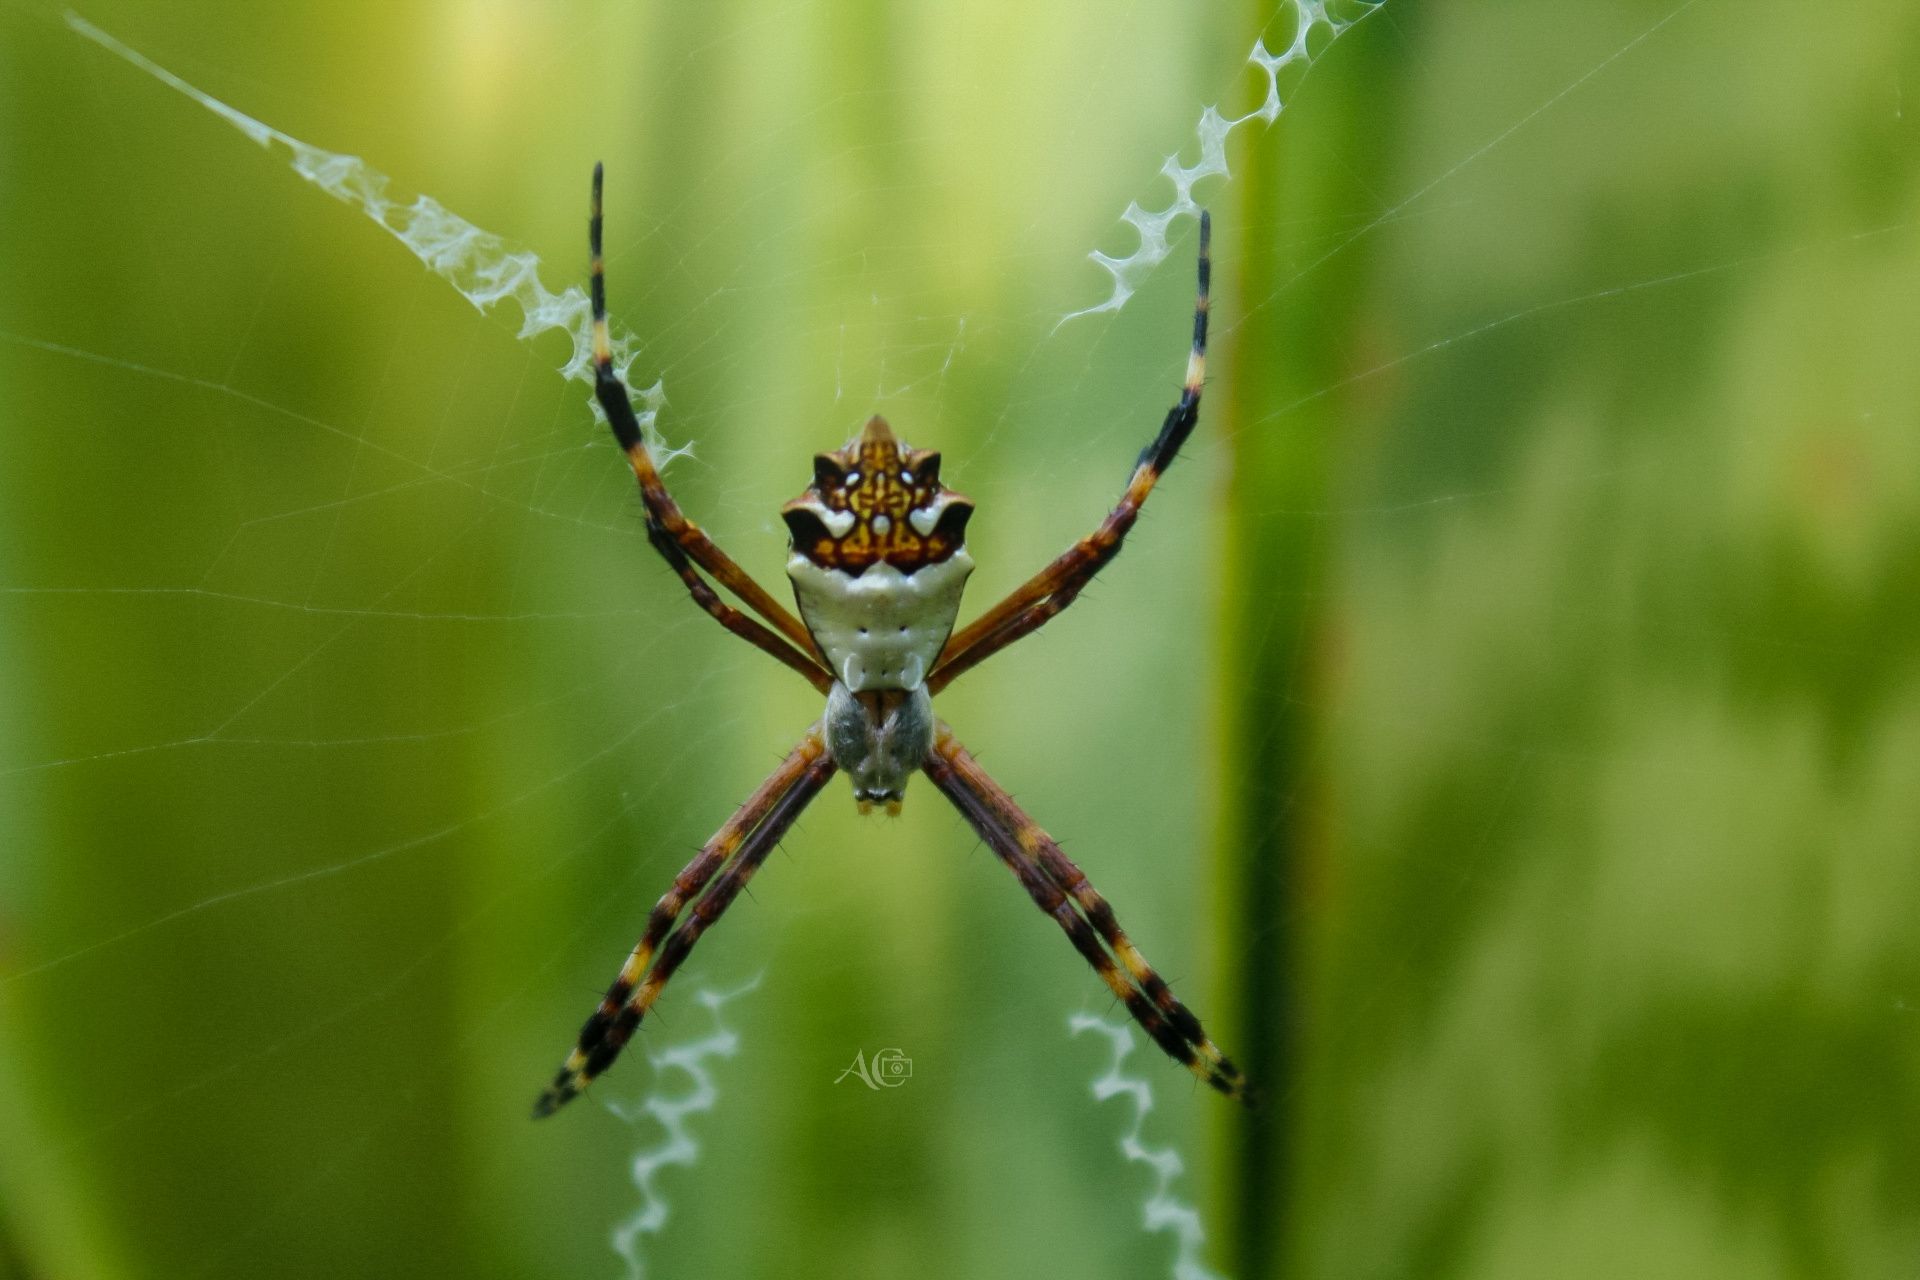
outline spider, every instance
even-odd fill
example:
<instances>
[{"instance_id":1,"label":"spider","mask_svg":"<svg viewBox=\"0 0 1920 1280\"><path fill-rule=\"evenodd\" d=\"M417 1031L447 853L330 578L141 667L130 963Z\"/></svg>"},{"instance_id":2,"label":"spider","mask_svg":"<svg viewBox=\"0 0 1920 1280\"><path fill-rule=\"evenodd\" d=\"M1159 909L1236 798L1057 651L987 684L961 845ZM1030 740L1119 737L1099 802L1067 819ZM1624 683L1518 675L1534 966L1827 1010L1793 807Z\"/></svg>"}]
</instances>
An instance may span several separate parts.
<instances>
[{"instance_id":1,"label":"spider","mask_svg":"<svg viewBox=\"0 0 1920 1280\"><path fill-rule=\"evenodd\" d=\"M801 617L791 614L684 515L662 481L612 357L607 328L602 243L602 167L595 165L590 218L591 288L596 396L640 486L649 540L708 615L807 679L827 699L824 713L781 764L697 853L650 913L640 940L580 1032L575 1046L533 1110L536 1118L556 1112L612 1064L704 932L727 910L799 815L839 770L848 773L859 810L898 813L909 777L918 769L951 802L1160 1048L1218 1091L1249 1102L1248 1084L1125 934L1109 904L1061 849L982 768L932 711L932 698L954 679L1059 615L1118 552L1143 503L1196 424L1203 384L1210 268L1208 215L1201 213L1192 347L1182 391L1154 440L1140 453L1123 496L1100 525L972 623L954 631L962 589L973 567L964 536L974 503L940 481L940 453L907 447L877 415L844 448L815 455L813 483L781 510L791 538L788 570ZM730 590L757 618L722 601L713 584Z\"/></svg>"}]
</instances>

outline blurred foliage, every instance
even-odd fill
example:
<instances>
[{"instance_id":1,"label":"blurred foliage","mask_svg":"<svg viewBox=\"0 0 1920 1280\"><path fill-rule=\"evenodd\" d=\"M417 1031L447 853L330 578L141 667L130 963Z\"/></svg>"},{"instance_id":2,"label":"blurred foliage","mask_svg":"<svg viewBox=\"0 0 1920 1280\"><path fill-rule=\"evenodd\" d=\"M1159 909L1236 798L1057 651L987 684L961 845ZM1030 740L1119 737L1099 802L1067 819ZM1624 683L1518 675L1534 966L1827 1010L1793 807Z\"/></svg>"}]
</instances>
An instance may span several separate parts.
<instances>
[{"instance_id":1,"label":"blurred foliage","mask_svg":"<svg viewBox=\"0 0 1920 1280\"><path fill-rule=\"evenodd\" d=\"M1920 14L1890 5L1734 11L1497 6L1400 13L1396 40L1335 60L1345 108L1393 146L1358 166L1353 125L1287 133L1269 225L1328 226L1340 206L1406 224L1303 275L1322 245L1302 240L1248 262L1251 293L1280 298L1240 347L1239 405L1261 394L1247 349L1272 351L1270 414L1236 420L1236 670L1261 672L1233 721L1237 828L1289 856L1244 873L1283 881L1271 935L1301 966L1282 1042L1299 1050L1284 1116L1289 1265L1271 1275L1854 1276L1910 1274L1920 1255L1920 1025L1916 1021L1920 742L1920 372L1920 135L1902 103L1920 68ZM1337 456L1328 513L1300 494L1300 475L1324 472L1327 441ZM1405 211L1375 194L1431 191ZM1625 53L1580 85L1600 50Z\"/></svg>"},{"instance_id":2,"label":"blurred foliage","mask_svg":"<svg viewBox=\"0 0 1920 1280\"><path fill-rule=\"evenodd\" d=\"M1147 1135L1181 1149L1222 1270L1238 1276L1904 1276L1920 1257L1920 965L1916 964L1920 747L1920 229L1919 18L1904 4L1389 5L1322 59L1272 132L1234 140L1235 182L1203 190L1220 228L1207 421L1122 559L1071 613L943 696L943 713L1092 874L1136 937L1272 1094L1258 1116L1233 1113L1143 1046L1131 1061L1157 1090ZM818 711L810 690L697 615L646 547L629 481L551 339L525 344L213 116L70 34L54 7L17 4L0 45L0 523L0 1276L618 1275L607 1233L636 1206L626 1162L659 1135L590 1101L540 1126L525 1111L667 880ZM680 498L763 582L781 581L779 503L806 482L809 457L878 409L976 499L977 607L1093 524L1173 392L1184 355L1191 235L1120 316L1054 323L1104 292L1084 250L1131 248L1112 220L1191 133L1200 102L1248 107L1247 45L1288 34L1273 5L1188 14L1106 6L323 6L122 3L85 15L220 98L316 145L349 152L540 255L552 288L580 278L587 171L606 159L612 304L665 384ZM709 1033L696 991L760 983L726 1007L742 1049L719 1066L697 1165L660 1176L673 1211L649 1258L668 1276L1165 1275L1170 1243L1140 1230L1145 1175L1116 1151L1125 1109L1087 1094L1107 1055L1066 1016L1107 1007L1084 965L924 786L897 822L858 819L836 785L702 948L601 1097L683 1087L643 1057ZM884 1093L832 1082L858 1051L910 1055L913 1081Z\"/></svg>"}]
</instances>

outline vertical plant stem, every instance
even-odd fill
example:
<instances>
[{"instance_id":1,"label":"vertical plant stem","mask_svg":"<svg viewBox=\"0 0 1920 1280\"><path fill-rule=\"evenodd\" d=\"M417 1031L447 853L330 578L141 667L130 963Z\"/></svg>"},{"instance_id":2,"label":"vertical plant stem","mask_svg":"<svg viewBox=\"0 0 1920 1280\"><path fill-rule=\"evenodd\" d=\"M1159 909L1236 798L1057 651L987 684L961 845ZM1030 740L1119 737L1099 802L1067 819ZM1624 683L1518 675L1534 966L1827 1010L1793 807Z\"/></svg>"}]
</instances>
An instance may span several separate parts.
<instances>
[{"instance_id":1,"label":"vertical plant stem","mask_svg":"<svg viewBox=\"0 0 1920 1280\"><path fill-rule=\"evenodd\" d=\"M1317 757L1322 725L1315 720L1333 627L1331 588L1339 532L1333 479L1343 447L1346 397L1334 392L1303 402L1351 369L1361 305L1364 242L1314 265L1359 212L1376 207L1386 149L1365 127L1380 114L1362 103L1393 75L1386 41L1347 39L1313 72L1304 102L1263 138L1230 191L1237 200L1235 247L1226 263L1233 285L1216 314L1223 337L1225 385L1210 398L1223 409L1220 429L1231 445L1218 690L1224 739L1219 928L1228 990L1236 994L1229 1042L1266 1098L1255 1116L1226 1118L1223 1183L1233 1191L1228 1254L1233 1275L1249 1278L1282 1275L1292 1221L1292 1165L1300 1038L1311 1032L1301 1016L1300 985L1314 868L1325 801Z\"/></svg>"}]
</instances>

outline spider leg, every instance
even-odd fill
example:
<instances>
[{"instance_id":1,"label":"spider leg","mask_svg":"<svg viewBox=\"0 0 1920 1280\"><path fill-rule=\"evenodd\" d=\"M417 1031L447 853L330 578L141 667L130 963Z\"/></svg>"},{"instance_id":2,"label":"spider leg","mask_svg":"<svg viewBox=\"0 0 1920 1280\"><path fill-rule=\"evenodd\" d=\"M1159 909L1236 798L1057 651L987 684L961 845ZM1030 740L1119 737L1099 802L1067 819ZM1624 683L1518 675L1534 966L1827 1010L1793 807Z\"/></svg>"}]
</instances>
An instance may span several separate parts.
<instances>
[{"instance_id":1,"label":"spider leg","mask_svg":"<svg viewBox=\"0 0 1920 1280\"><path fill-rule=\"evenodd\" d=\"M1020 881L1038 907L1052 917L1148 1036L1167 1054L1217 1090L1250 1105L1252 1094L1243 1075L1206 1035L1197 1018L1178 999L1123 931L1112 909L1055 841L1015 803L953 736L948 726L940 724L923 770Z\"/></svg>"},{"instance_id":2,"label":"spider leg","mask_svg":"<svg viewBox=\"0 0 1920 1280\"><path fill-rule=\"evenodd\" d=\"M1089 580L1118 554L1147 497L1195 427L1203 389L1210 285L1210 217L1201 211L1193 342L1181 396L1169 411L1157 436L1140 454L1122 497L1095 531L1083 538L968 626L952 634L926 684L932 694L975 665L1033 631L1069 606Z\"/></svg>"},{"instance_id":3,"label":"spider leg","mask_svg":"<svg viewBox=\"0 0 1920 1280\"><path fill-rule=\"evenodd\" d=\"M591 288L596 395L618 444L624 450L641 489L651 542L685 583L699 605L727 628L804 674L823 692L832 686L815 642L803 624L766 591L679 509L653 462L626 387L614 369L606 316L602 237L602 166L595 164L590 222ZM722 603L696 570L696 565L737 596L778 631Z\"/></svg>"},{"instance_id":4,"label":"spider leg","mask_svg":"<svg viewBox=\"0 0 1920 1280\"><path fill-rule=\"evenodd\" d=\"M746 639L802 675L823 695L831 690L833 678L825 667L769 631L754 619L725 603L690 561L687 552L669 531L649 517L647 524L649 541L681 578L695 602L730 631Z\"/></svg>"},{"instance_id":5,"label":"spider leg","mask_svg":"<svg viewBox=\"0 0 1920 1280\"><path fill-rule=\"evenodd\" d=\"M804 809L836 770L817 725L751 797L736 811L682 871L650 913L643 935L580 1033L575 1047L533 1109L536 1118L552 1114L613 1063L705 928L719 918ZM694 902L689 916L677 931L670 932L689 901Z\"/></svg>"}]
</instances>

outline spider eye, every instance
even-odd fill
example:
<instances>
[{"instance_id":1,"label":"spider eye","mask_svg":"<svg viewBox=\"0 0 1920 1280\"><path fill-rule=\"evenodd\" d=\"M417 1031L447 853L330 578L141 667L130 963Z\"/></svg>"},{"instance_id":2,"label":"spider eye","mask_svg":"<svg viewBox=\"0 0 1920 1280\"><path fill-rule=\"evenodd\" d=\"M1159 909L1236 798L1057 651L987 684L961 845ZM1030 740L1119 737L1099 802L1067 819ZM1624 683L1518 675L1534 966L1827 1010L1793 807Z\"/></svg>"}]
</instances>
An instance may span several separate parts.
<instances>
[{"instance_id":1,"label":"spider eye","mask_svg":"<svg viewBox=\"0 0 1920 1280\"><path fill-rule=\"evenodd\" d=\"M814 485L817 490L825 492L843 487L846 479L846 472L843 466L832 454L823 453L814 455Z\"/></svg>"}]
</instances>

